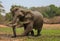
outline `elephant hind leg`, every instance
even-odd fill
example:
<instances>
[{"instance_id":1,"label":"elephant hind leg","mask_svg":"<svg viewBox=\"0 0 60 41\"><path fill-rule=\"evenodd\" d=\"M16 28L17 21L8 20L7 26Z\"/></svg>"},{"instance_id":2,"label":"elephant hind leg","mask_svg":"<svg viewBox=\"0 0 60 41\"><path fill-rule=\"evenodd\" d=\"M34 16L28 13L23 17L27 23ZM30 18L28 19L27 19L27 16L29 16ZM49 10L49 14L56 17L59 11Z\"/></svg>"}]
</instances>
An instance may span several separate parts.
<instances>
[{"instance_id":1,"label":"elephant hind leg","mask_svg":"<svg viewBox=\"0 0 60 41\"><path fill-rule=\"evenodd\" d=\"M39 28L38 26L37 32L37 36L38 36L42 35L40 33L42 29L43 24L42 22Z\"/></svg>"},{"instance_id":2,"label":"elephant hind leg","mask_svg":"<svg viewBox=\"0 0 60 41\"><path fill-rule=\"evenodd\" d=\"M41 34L40 35L41 29L39 30L38 28L37 32L37 36L40 36Z\"/></svg>"}]
</instances>

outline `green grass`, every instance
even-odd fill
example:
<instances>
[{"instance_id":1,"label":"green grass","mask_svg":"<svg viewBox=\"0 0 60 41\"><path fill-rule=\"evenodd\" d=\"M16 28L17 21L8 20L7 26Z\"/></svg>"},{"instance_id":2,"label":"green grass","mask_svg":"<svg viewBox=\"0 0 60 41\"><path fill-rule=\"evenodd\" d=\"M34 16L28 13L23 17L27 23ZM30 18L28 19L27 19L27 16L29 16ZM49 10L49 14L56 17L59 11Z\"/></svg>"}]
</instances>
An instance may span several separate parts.
<instances>
[{"instance_id":1,"label":"green grass","mask_svg":"<svg viewBox=\"0 0 60 41\"><path fill-rule=\"evenodd\" d=\"M41 33L42 35L38 37L29 36L27 37L21 37L17 39L23 39L25 41L60 41L60 30L56 29L57 30L49 29L50 30L46 29L42 29ZM13 32L12 33L12 28L0 28L0 32L2 32L6 34L7 33L8 33L12 34ZM17 28L16 30L17 34L19 34L23 33L23 28ZM37 34L37 31L34 30L34 33Z\"/></svg>"}]
</instances>

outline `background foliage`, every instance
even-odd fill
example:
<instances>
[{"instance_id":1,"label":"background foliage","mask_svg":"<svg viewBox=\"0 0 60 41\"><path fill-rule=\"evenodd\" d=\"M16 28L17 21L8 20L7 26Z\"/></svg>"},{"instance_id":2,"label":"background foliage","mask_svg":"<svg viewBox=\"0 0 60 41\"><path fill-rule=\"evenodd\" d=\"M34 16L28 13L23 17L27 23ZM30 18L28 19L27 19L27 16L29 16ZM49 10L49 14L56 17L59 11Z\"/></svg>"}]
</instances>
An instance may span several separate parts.
<instances>
[{"instance_id":1,"label":"background foliage","mask_svg":"<svg viewBox=\"0 0 60 41\"><path fill-rule=\"evenodd\" d=\"M60 16L60 7L58 7L53 4L52 4L48 6L36 7L32 7L28 8L23 6L13 5L12 5L10 10L14 8L14 7L18 7L26 9L29 9L34 11L34 10L38 11L42 13L44 18L47 18L48 20L45 21L47 21L50 19L55 18L53 17ZM3 17L2 13L5 13L5 10L2 8L4 8L2 4L2 2L0 2L0 23L4 21L11 21L12 19L11 12L6 13ZM53 20L50 20L50 22L51 21ZM54 19L54 21L55 21L55 20ZM59 20L59 22L60 22L60 21Z\"/></svg>"}]
</instances>

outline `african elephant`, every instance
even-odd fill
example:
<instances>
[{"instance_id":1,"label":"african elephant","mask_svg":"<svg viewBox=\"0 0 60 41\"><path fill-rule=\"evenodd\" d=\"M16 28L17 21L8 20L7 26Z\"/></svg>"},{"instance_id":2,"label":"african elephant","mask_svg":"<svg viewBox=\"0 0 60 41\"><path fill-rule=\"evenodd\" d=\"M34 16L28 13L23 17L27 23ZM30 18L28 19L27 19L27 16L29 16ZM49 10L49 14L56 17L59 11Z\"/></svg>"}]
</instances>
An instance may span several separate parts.
<instances>
[{"instance_id":1,"label":"african elephant","mask_svg":"<svg viewBox=\"0 0 60 41\"><path fill-rule=\"evenodd\" d=\"M43 23L43 15L39 12L38 11L26 10L22 8L15 7L13 10L11 10L13 16L14 16L11 24L13 24L17 23L18 25L18 22L22 22L24 27L24 31L22 35L24 36L29 34L31 32L32 37L34 34L33 28L34 29L38 30L37 31L37 36L39 36L42 29ZM15 36L16 38L15 26L13 26L14 37Z\"/></svg>"}]
</instances>

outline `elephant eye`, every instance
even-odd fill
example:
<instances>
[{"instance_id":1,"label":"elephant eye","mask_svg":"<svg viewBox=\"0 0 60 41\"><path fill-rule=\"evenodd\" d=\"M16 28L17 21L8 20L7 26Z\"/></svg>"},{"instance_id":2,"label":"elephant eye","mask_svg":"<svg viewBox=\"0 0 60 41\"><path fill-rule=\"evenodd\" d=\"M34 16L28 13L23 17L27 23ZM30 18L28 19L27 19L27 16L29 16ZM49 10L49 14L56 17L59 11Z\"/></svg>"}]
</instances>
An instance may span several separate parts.
<instances>
[{"instance_id":1,"label":"elephant eye","mask_svg":"<svg viewBox=\"0 0 60 41\"><path fill-rule=\"evenodd\" d=\"M19 9L15 9L14 12L18 10Z\"/></svg>"},{"instance_id":2,"label":"elephant eye","mask_svg":"<svg viewBox=\"0 0 60 41\"><path fill-rule=\"evenodd\" d=\"M24 11L19 11L22 12Z\"/></svg>"}]
</instances>

